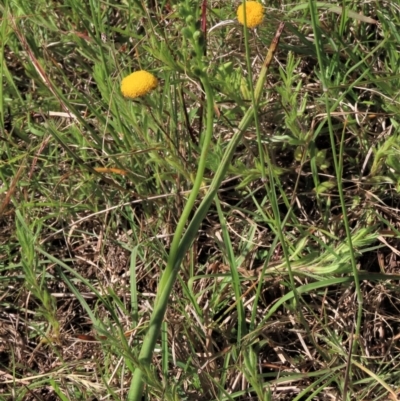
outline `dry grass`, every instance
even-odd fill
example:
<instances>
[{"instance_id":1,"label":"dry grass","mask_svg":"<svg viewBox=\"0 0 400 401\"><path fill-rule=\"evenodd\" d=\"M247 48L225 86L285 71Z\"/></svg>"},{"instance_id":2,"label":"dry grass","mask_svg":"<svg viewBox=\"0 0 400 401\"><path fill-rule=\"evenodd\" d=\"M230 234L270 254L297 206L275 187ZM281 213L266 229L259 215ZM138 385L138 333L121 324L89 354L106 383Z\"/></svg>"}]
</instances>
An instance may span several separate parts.
<instances>
[{"instance_id":1,"label":"dry grass","mask_svg":"<svg viewBox=\"0 0 400 401\"><path fill-rule=\"evenodd\" d=\"M266 23L249 37L253 77L257 77L268 46L281 19L286 25L259 110L261 149L271 157L274 182L263 183L256 126L247 129L218 194L223 216L212 205L184 262L170 302L154 359L154 369L145 376L147 400L395 400L399 391L399 247L398 80L398 35L393 29L398 19L396 2L345 4L358 14L377 19L375 24L319 8L326 71L321 71L307 2L290 15L291 6L286 1L268 4ZM150 3L146 12L117 3L86 5L75 2L28 5L16 0L2 4L3 99L1 103L0 224L0 399L28 401L125 399L154 304L160 273L165 267L173 234L192 185L200 153L199 136L205 125L203 89L191 70L191 42L181 34L185 25L173 4ZM207 54L216 107L214 138L208 157L204 184L209 186L234 131L251 102L243 30L232 23L216 28L208 35ZM163 84L148 100L127 103L117 91L122 75L139 68L154 70ZM208 28L234 15L235 7L228 2L208 2ZM357 331L357 290L351 266L354 251L363 302L359 337ZM342 172L342 188L333 160L330 135L333 134ZM330 82L327 94L322 91L321 74ZM287 257L293 272L294 286L290 279ZM278 239L279 226L284 233L284 243ZM271 190L276 191L277 205L271 200ZM345 225L351 230L351 247ZM243 306L245 321L238 315ZM340 193L346 206L344 215Z\"/></svg>"}]
</instances>

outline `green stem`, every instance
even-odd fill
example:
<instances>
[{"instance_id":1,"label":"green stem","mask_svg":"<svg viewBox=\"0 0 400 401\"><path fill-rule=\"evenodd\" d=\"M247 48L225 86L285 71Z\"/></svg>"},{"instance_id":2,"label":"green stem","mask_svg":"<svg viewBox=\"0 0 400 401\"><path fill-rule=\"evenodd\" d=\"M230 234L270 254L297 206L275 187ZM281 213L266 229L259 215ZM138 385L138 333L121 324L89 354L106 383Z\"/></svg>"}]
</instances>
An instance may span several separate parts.
<instances>
[{"instance_id":1,"label":"green stem","mask_svg":"<svg viewBox=\"0 0 400 401\"><path fill-rule=\"evenodd\" d=\"M193 208L202 184L208 150L212 139L214 119L214 108L213 93L207 77L203 77L202 81L206 96L207 107L206 111L207 117L207 125L197 172L193 187L177 226L172 243L166 269L162 274L158 289L153 312L150 319L149 328L143 343L141 351L139 355L139 363L141 367L136 368L134 374L130 389L128 396L128 401L139 401L141 398L144 384L142 379L143 369L149 369L152 357L153 351L160 333L161 327L168 303L168 300L173 288L180 266L183 257L187 249L180 249L180 243L183 232Z\"/></svg>"},{"instance_id":2,"label":"green stem","mask_svg":"<svg viewBox=\"0 0 400 401\"><path fill-rule=\"evenodd\" d=\"M264 183L266 179L265 165L264 156L264 151L262 146L260 125L258 115L258 105L256 101L256 94L254 90L252 69L250 49L249 42L249 31L247 25L246 1L244 1L244 32L245 45L246 59L247 69L249 77L249 85L251 96L252 106L253 104L254 119L256 131L260 162L261 174L261 178Z\"/></svg>"}]
</instances>

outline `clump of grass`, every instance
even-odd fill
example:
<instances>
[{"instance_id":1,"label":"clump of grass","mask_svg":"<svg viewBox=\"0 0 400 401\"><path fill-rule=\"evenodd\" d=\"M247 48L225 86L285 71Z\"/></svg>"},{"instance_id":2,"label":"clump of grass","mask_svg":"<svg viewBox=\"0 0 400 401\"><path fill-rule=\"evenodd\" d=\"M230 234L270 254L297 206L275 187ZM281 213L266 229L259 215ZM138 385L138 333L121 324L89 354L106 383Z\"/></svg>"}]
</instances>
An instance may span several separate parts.
<instances>
[{"instance_id":1,"label":"clump of grass","mask_svg":"<svg viewBox=\"0 0 400 401\"><path fill-rule=\"evenodd\" d=\"M252 30L253 15L242 15L228 2L155 2L127 4L29 3L17 0L1 5L2 95L0 99L1 130L0 255L1 280L0 347L2 380L0 395L19 400L47 399L84 400L92 398L141 399L143 388L148 399L246 400L335 398L356 400L396 398L398 321L397 272L398 134L396 5L389 2L385 7L359 2L338 6L312 2L268 4L262 7L264 19ZM155 81L126 99L120 82L133 71L151 71Z\"/></svg>"}]
</instances>

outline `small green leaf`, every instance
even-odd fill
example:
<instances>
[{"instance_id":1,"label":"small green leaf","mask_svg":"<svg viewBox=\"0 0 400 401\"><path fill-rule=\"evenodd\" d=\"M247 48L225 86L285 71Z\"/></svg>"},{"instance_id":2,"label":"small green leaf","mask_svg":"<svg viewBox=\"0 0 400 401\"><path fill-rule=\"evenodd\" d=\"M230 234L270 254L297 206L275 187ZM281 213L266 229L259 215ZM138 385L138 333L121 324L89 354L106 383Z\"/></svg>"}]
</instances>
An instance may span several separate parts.
<instances>
[{"instance_id":1,"label":"small green leaf","mask_svg":"<svg viewBox=\"0 0 400 401\"><path fill-rule=\"evenodd\" d=\"M328 181L321 183L317 188L316 186L315 191L317 194L321 194L326 192L336 187L337 185L337 184L336 180L332 181Z\"/></svg>"},{"instance_id":2,"label":"small green leaf","mask_svg":"<svg viewBox=\"0 0 400 401\"><path fill-rule=\"evenodd\" d=\"M249 89L248 86L246 79L243 76L241 79L240 88L242 96L244 100L251 100L251 94Z\"/></svg>"},{"instance_id":3,"label":"small green leaf","mask_svg":"<svg viewBox=\"0 0 400 401\"><path fill-rule=\"evenodd\" d=\"M393 184L397 183L395 181L395 180L387 176L373 176L375 177L370 177L368 181L371 183L376 184L386 184L384 183Z\"/></svg>"},{"instance_id":4,"label":"small green leaf","mask_svg":"<svg viewBox=\"0 0 400 401\"><path fill-rule=\"evenodd\" d=\"M317 152L316 158L316 162L317 166L324 170L330 167L330 163L327 159L326 156L327 150L325 149Z\"/></svg>"},{"instance_id":5,"label":"small green leaf","mask_svg":"<svg viewBox=\"0 0 400 401\"><path fill-rule=\"evenodd\" d=\"M297 146L294 152L294 154L295 160L300 162L302 160L303 154L303 146Z\"/></svg>"},{"instance_id":6,"label":"small green leaf","mask_svg":"<svg viewBox=\"0 0 400 401\"><path fill-rule=\"evenodd\" d=\"M398 155L390 154L387 158L387 165L393 169L394 169L396 173L400 173L400 161Z\"/></svg>"},{"instance_id":7,"label":"small green leaf","mask_svg":"<svg viewBox=\"0 0 400 401\"><path fill-rule=\"evenodd\" d=\"M233 71L233 62L229 61L230 62L227 62L218 67L218 71L223 74L226 75L230 75Z\"/></svg>"}]
</instances>

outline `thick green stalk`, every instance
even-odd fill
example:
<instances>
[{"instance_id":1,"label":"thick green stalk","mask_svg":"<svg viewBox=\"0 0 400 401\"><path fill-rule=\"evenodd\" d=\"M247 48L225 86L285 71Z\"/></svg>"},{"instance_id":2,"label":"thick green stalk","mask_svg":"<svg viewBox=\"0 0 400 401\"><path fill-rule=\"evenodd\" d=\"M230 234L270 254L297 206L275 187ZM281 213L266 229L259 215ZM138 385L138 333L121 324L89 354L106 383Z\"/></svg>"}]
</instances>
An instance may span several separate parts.
<instances>
[{"instance_id":1,"label":"thick green stalk","mask_svg":"<svg viewBox=\"0 0 400 401\"><path fill-rule=\"evenodd\" d=\"M221 161L208 190L187 229L179 245L179 249L176 256L175 264L178 269L183 258L197 234L199 226L206 215L212 203L222 181L226 174L234 154L236 148L241 140L243 132L248 128L254 116L254 111L253 107L250 107L242 119L236 131L228 145L225 151ZM257 107L260 99L267 72L275 51L277 49L271 46L265 60L256 85L255 94L255 103L254 107ZM283 24L280 28L283 29Z\"/></svg>"},{"instance_id":2,"label":"thick green stalk","mask_svg":"<svg viewBox=\"0 0 400 401\"><path fill-rule=\"evenodd\" d=\"M134 373L128 397L128 401L140 401L143 390L143 369L149 369L151 358L160 330L161 325L167 306L169 297L176 279L183 258L197 234L198 229L214 199L221 182L225 176L236 148L240 141L243 133L250 123L254 114L251 107L246 113L241 122L238 129L229 144L224 154L221 162L208 191L189 225L178 247L174 252L172 247L166 270L163 273L157 293L156 301L154 310L150 320L149 330L144 340L139 357L142 369L137 368ZM206 92L206 97L209 86L208 81L205 86ZM213 119L211 119L211 130L212 128ZM209 125L209 120L207 120L207 128ZM170 256L173 252L174 259ZM181 239L175 235L174 238ZM189 210L192 210L192 204Z\"/></svg>"},{"instance_id":3,"label":"thick green stalk","mask_svg":"<svg viewBox=\"0 0 400 401\"><path fill-rule=\"evenodd\" d=\"M206 159L213 132L214 116L214 106L213 93L207 77L203 77L202 82L206 93L207 111L206 109L207 123L202 151L194 184L187 202L181 216L175 232L171 247L166 269L162 274L158 289L153 312L150 319L149 328L143 343L141 351L139 355L139 362L142 368L136 368L134 374L130 389L128 396L128 401L138 401L141 399L143 390L142 369L149 369L153 351L160 333L161 327L167 306L169 297L172 291L179 269L181 261L188 247L183 250L179 249L179 244L186 224L192 211L203 181L203 177L206 164Z\"/></svg>"}]
</instances>

